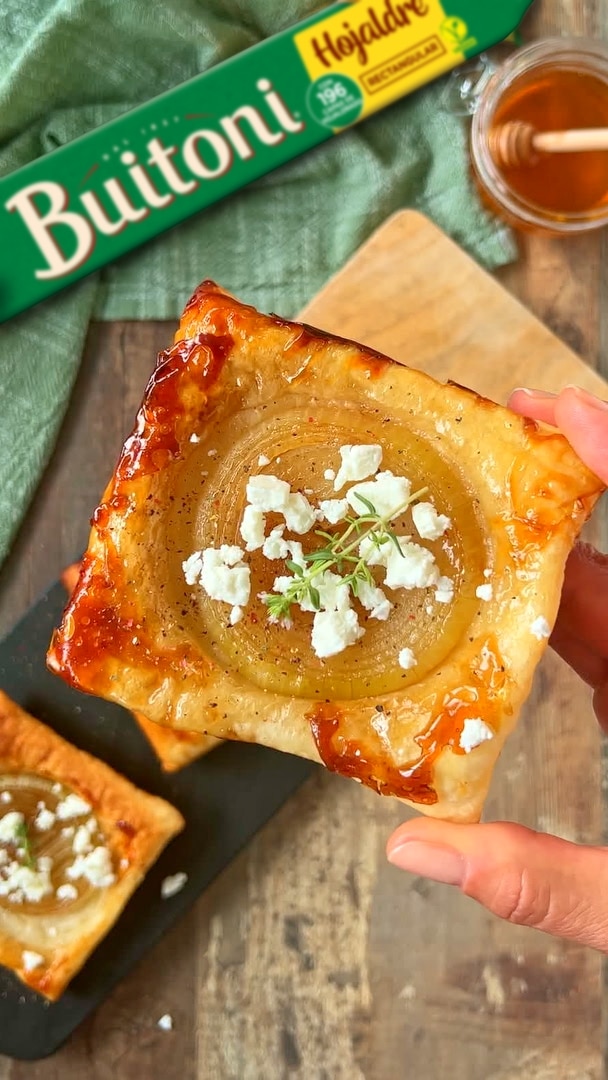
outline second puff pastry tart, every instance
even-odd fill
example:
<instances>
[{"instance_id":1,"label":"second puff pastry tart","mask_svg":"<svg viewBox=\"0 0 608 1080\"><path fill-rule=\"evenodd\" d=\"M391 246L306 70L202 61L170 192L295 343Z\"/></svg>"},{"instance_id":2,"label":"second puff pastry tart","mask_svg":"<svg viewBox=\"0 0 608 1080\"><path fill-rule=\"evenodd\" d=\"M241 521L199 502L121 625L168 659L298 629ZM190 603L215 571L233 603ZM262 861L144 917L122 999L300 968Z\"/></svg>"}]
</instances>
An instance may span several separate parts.
<instances>
[{"instance_id":1,"label":"second puff pastry tart","mask_svg":"<svg viewBox=\"0 0 608 1080\"><path fill-rule=\"evenodd\" d=\"M478 820L498 754L513 727L556 617L567 554L603 488L562 437L456 385L441 385L425 374L312 328L257 313L206 281L187 305L173 346L159 357L135 425L95 516L81 576L49 651L49 665L75 686L143 712L150 720L223 738L254 741L315 760L432 815L460 821Z\"/></svg>"}]
</instances>

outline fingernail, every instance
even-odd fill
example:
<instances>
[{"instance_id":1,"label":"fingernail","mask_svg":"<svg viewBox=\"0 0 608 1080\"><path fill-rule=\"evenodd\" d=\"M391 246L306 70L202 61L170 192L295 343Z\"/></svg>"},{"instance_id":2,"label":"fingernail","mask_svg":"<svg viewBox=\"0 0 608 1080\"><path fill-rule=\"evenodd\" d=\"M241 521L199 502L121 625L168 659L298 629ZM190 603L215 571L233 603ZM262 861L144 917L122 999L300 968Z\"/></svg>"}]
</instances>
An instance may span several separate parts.
<instances>
[{"instance_id":1,"label":"fingernail","mask_svg":"<svg viewBox=\"0 0 608 1080\"><path fill-rule=\"evenodd\" d=\"M423 877L429 878L438 882L458 886L462 884L465 874L465 861L462 855L454 849L440 845L425 843L418 841L409 841L392 849L388 854L388 861L399 868Z\"/></svg>"},{"instance_id":2,"label":"fingernail","mask_svg":"<svg viewBox=\"0 0 608 1080\"><path fill-rule=\"evenodd\" d=\"M557 394L541 390L522 387L517 387L512 392L513 394L517 393L521 393L534 400L548 400L557 398Z\"/></svg>"},{"instance_id":3,"label":"fingernail","mask_svg":"<svg viewBox=\"0 0 608 1080\"><path fill-rule=\"evenodd\" d=\"M581 387L573 384L569 384L564 388L567 390L573 391L579 399L589 406L603 412L608 410L608 401L605 401L593 395Z\"/></svg>"}]
</instances>

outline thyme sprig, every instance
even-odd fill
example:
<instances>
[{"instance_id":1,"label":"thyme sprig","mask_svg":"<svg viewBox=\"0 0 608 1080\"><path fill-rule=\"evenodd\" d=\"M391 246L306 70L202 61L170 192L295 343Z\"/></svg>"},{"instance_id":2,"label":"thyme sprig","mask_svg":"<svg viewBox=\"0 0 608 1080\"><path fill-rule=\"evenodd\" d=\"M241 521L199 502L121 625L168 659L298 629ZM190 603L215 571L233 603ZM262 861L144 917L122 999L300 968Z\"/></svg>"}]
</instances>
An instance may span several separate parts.
<instances>
[{"instance_id":1,"label":"thyme sprig","mask_svg":"<svg viewBox=\"0 0 608 1080\"><path fill-rule=\"evenodd\" d=\"M397 518L412 504L427 494L429 488L423 488L413 494L387 517L380 514L372 502L355 491L355 495L367 512L351 515L345 519L346 527L342 532L333 534L322 530L315 530L315 535L326 541L325 546L304 555L305 567L291 560L286 561L286 566L294 576L293 582L284 593L269 593L263 598L272 621L280 621L289 617L292 605L308 601L317 612L321 607L321 598L314 580L328 571L334 571L342 577L342 583L349 586L355 598L359 596L360 586L364 584L375 585L368 561L356 552L364 540L370 539L377 550L390 543L403 555L397 535L391 527L391 522Z\"/></svg>"},{"instance_id":2,"label":"thyme sprig","mask_svg":"<svg viewBox=\"0 0 608 1080\"><path fill-rule=\"evenodd\" d=\"M17 846L24 851L23 859L24 865L31 870L36 870L36 861L33 852L28 827L24 819L16 828L16 834Z\"/></svg>"}]
</instances>

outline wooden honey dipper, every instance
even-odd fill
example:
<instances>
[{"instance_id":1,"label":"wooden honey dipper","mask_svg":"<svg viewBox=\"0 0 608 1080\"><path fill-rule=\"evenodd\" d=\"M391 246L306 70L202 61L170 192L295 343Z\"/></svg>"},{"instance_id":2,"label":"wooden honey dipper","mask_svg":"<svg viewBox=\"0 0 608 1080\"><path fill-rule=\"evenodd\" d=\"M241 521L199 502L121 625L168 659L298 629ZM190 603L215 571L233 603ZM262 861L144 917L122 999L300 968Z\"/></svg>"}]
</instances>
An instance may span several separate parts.
<instances>
[{"instance_id":1,"label":"wooden honey dipper","mask_svg":"<svg viewBox=\"0 0 608 1080\"><path fill-rule=\"evenodd\" d=\"M493 129L489 135L489 146L491 155L498 166L515 167L536 164L542 154L553 153L565 153L604 150L608 150L608 128L598 128L544 132L539 132L531 125L524 122L512 121Z\"/></svg>"}]
</instances>

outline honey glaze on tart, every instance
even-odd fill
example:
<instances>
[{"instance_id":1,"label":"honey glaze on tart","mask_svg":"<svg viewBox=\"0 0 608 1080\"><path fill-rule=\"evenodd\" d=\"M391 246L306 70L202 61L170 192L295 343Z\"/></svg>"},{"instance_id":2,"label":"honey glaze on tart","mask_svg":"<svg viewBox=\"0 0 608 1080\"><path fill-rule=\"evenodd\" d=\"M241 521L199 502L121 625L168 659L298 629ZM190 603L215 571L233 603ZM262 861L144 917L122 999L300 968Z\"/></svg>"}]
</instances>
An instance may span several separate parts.
<instances>
[{"instance_id":1,"label":"honey glaze on tart","mask_svg":"<svg viewBox=\"0 0 608 1080\"><path fill-rule=\"evenodd\" d=\"M65 785L36 774L2 773L0 777L0 908L26 915L48 915L77 910L87 904L97 890L87 876L80 873L76 876L69 873L79 858L98 848L106 848L105 838L91 809ZM42 894L35 899L22 888L18 880L11 887L11 872L18 866L35 872L34 888ZM11 839L2 836L2 822L14 814L22 815L23 821ZM112 860L108 853L106 875L113 876Z\"/></svg>"},{"instance_id":2,"label":"honey glaze on tart","mask_svg":"<svg viewBox=\"0 0 608 1080\"><path fill-rule=\"evenodd\" d=\"M209 469L204 447L196 447L188 466L179 471L166 519L168 618L179 623L187 637L201 640L219 665L266 691L312 699L316 696L347 700L393 692L419 680L455 648L478 607L475 591L487 561L486 544L474 501L457 472L439 455L431 443L406 428L388 429L378 414L355 410L336 401L335 406L310 405L302 422L302 406L287 411L270 405L257 420L245 413L235 417L230 429L231 445L223 450L216 468L201 489L200 471ZM343 444L382 445L382 469L410 479L413 490L427 486L426 496L443 513L459 522L437 541L419 541L434 554L440 574L454 581L455 597L450 604L432 603L433 593L425 589L385 591L394 607L386 622L367 617L356 603L365 637L337 655L319 660L311 647L312 615L293 606L289 628L270 624L263 596L272 590L274 578L287 572L282 560L270 560L259 550L246 554L251 573L251 596L237 625L231 625L226 604L212 599L201 589L184 584L181 566L185 553L226 544L244 547L240 532L247 481L251 475L274 475L287 482L293 492L308 492L311 504L343 498L351 483L337 492L324 472L337 470ZM415 669L407 672L399 666L397 642L407 643L420 659ZM313 529L302 536L286 529L284 537L301 542L305 553L323 545ZM419 540L409 510L393 521L394 532ZM277 514L267 514L265 535L285 521ZM339 529L324 522L319 526L337 533ZM383 584L379 571L374 570L376 584ZM269 459L261 469L257 463Z\"/></svg>"}]
</instances>

